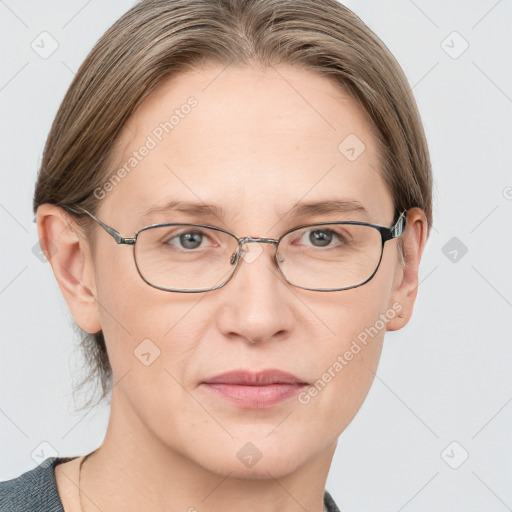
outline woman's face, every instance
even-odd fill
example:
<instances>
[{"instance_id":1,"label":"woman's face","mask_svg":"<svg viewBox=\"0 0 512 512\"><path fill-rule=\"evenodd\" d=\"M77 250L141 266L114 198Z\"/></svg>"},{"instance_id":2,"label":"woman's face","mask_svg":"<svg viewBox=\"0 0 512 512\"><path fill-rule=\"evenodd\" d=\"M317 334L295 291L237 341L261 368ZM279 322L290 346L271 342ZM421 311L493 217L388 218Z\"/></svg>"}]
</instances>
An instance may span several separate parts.
<instances>
[{"instance_id":1,"label":"woman's face","mask_svg":"<svg viewBox=\"0 0 512 512\"><path fill-rule=\"evenodd\" d=\"M383 335L402 306L398 303L402 272L395 239L385 244L380 270L368 284L346 291L320 292L301 289L286 283L273 263L274 245L251 243L235 275L224 287L205 293L181 293L161 291L146 284L135 269L132 246L117 245L109 234L95 224L93 293L97 296L97 315L105 336L115 382L111 412L143 446L173 451L216 473L255 478L285 475L307 462L330 460L339 434L348 426L368 393L381 352ZM369 125L356 101L329 79L305 70L284 66L272 69L208 67L176 76L160 85L125 124L116 153L116 170L128 164L118 180L103 188L97 217L128 237L144 226L162 222L202 223L222 227L238 236L277 238L291 227L322 221L360 220L390 227L394 217L393 200L380 174L381 164ZM258 372L281 369L306 384L289 397L272 401L262 392L261 408L249 399L249 391L241 401L228 397L241 388L212 386L204 382L230 371ZM300 202L324 202L334 200L360 204L363 209L299 216L288 213ZM147 213L172 201L217 205L218 216L172 210Z\"/></svg>"}]
</instances>

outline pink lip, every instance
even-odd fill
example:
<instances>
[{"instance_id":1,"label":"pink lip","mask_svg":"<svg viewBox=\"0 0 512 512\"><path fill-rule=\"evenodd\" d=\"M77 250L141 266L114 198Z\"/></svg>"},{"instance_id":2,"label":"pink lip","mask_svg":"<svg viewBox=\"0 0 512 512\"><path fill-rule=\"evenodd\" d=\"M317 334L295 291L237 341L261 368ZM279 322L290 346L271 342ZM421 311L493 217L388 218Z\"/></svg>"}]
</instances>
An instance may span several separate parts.
<instances>
[{"instance_id":1,"label":"pink lip","mask_svg":"<svg viewBox=\"0 0 512 512\"><path fill-rule=\"evenodd\" d=\"M209 391L230 401L243 408L266 408L274 406L291 397L296 395L301 388L308 384L304 381L289 373L278 370L267 370L255 373L241 370L221 374L207 379L202 383Z\"/></svg>"}]
</instances>

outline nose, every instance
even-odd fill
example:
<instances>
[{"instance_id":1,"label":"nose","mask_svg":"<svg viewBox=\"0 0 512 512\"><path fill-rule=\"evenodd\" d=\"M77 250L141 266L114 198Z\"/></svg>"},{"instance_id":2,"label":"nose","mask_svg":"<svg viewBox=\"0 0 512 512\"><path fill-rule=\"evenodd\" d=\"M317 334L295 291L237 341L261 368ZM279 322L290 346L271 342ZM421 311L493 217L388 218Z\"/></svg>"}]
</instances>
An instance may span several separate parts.
<instances>
[{"instance_id":1,"label":"nose","mask_svg":"<svg viewBox=\"0 0 512 512\"><path fill-rule=\"evenodd\" d=\"M241 339L254 344L260 343L270 340L283 339L291 333L294 323L293 307L292 303L294 296L288 284L281 275L274 261L275 245L271 239L258 239L246 238L237 254L239 261L235 273L227 284L219 290L221 296L222 304L217 319L218 328L226 336L232 339Z\"/></svg>"}]
</instances>

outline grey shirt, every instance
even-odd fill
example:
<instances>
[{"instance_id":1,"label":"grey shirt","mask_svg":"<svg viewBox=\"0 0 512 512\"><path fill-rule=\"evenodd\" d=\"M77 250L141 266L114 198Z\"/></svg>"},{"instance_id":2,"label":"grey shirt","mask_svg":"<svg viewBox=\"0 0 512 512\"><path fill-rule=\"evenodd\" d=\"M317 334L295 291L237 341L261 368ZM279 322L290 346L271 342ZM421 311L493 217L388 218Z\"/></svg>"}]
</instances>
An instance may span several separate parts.
<instances>
[{"instance_id":1,"label":"grey shirt","mask_svg":"<svg viewBox=\"0 0 512 512\"><path fill-rule=\"evenodd\" d=\"M77 457L50 457L33 469L28 471L13 479L6 481L0 483L0 512L64 512L63 506L58 493L55 477L54 469L57 464L69 461ZM325 490L324 499L324 504L328 512L340 512L329 493Z\"/></svg>"}]
</instances>

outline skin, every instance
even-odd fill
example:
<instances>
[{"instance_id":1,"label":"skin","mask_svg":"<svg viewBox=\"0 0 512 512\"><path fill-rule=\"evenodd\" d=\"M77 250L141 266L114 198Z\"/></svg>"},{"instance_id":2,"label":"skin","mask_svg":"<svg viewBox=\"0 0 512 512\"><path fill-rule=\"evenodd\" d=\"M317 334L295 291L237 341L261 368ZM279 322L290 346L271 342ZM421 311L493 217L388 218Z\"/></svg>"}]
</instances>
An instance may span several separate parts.
<instances>
[{"instance_id":1,"label":"skin","mask_svg":"<svg viewBox=\"0 0 512 512\"><path fill-rule=\"evenodd\" d=\"M272 263L273 245L247 244L254 261L243 261L231 282L211 293L169 293L148 286L137 273L130 246L118 246L102 228L94 224L94 245L62 209L45 203L37 211L38 236L58 247L49 261L75 321L87 332L104 331L114 377L110 420L104 442L85 463L81 482L83 511L161 511L196 510L321 511L326 478L339 437L362 405L376 372L385 330L401 329L409 320L417 293L419 264L428 234L425 214L418 208L410 209L403 238L406 266L401 265L395 239L386 243L380 268L371 282L351 290L324 293L296 288L286 283ZM369 121L355 100L331 80L307 70L281 65L275 68L221 68L212 65L163 81L124 126L116 156L120 166L161 121L193 95L199 105L102 200L96 216L127 237L145 225L157 222L195 222L181 214L140 218L146 209L176 199L214 203L226 209L227 217L205 222L229 229L234 234L277 238L286 230L303 223L341 220L332 215L303 219L286 217L286 212L299 200L353 199L368 210L368 219L356 211L340 219L363 220L390 227L394 214L393 199L379 173L380 162ZM239 368L255 371L270 368L285 370L312 384L348 349L354 339L397 302L403 309L312 400L302 405L295 397L269 409L242 409L207 392L200 382L208 377ZM57 485L67 511L80 511L76 489L79 458L56 466ZM356 134L367 148L355 161L349 161L337 148L348 134ZM134 350L147 337L161 350L160 356L148 367L134 357ZM252 468L241 463L236 453L249 441L263 454Z\"/></svg>"}]
</instances>

